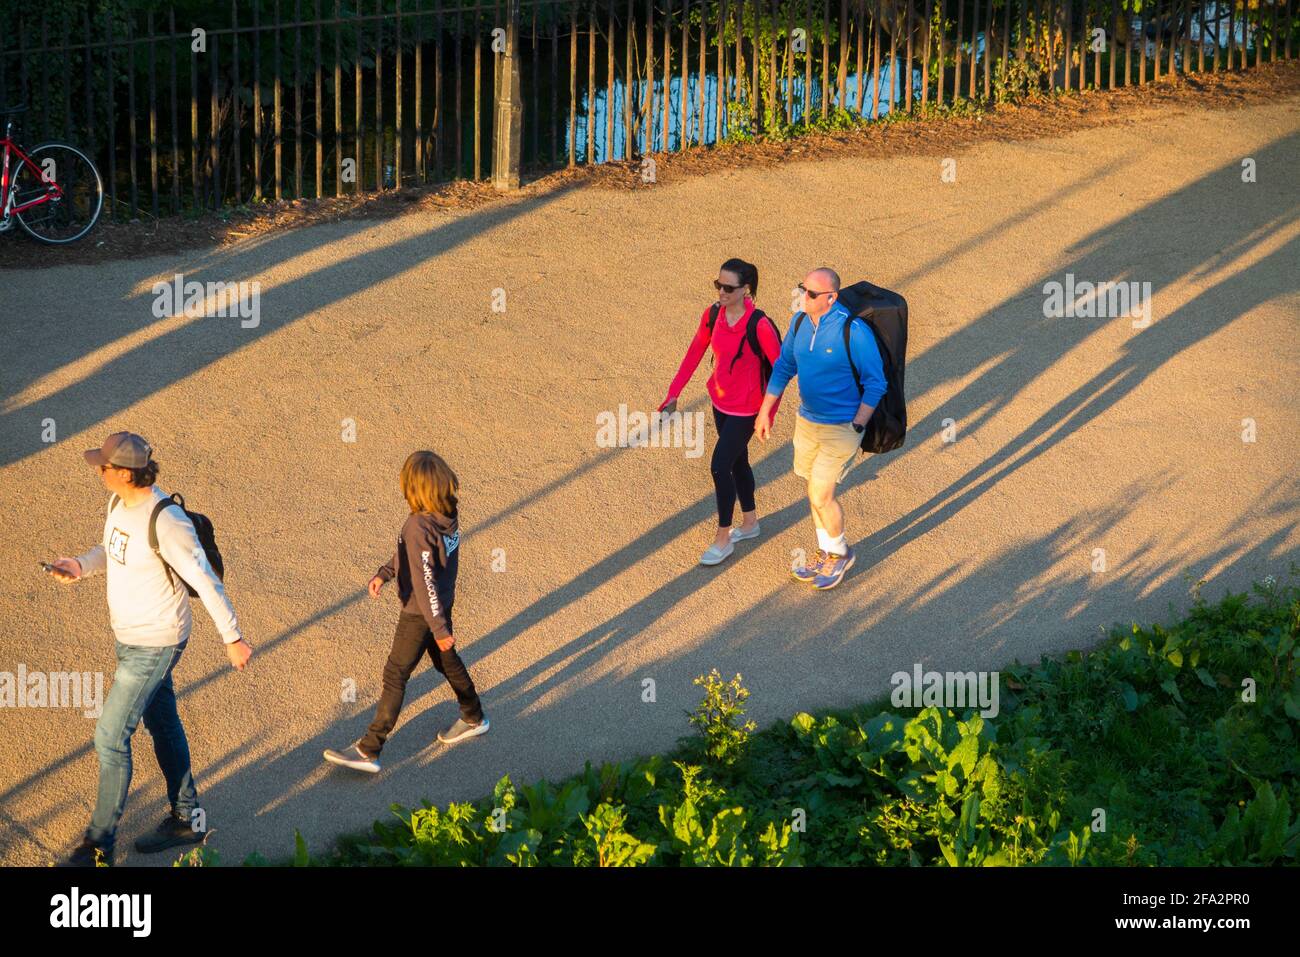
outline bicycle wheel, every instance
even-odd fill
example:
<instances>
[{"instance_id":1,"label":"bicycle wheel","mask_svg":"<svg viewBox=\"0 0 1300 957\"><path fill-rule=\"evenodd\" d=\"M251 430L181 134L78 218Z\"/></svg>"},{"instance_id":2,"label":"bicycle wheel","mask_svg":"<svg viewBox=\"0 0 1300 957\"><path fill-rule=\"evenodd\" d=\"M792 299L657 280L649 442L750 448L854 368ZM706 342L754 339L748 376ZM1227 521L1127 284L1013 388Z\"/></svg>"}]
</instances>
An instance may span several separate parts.
<instances>
[{"instance_id":1,"label":"bicycle wheel","mask_svg":"<svg viewBox=\"0 0 1300 957\"><path fill-rule=\"evenodd\" d=\"M103 199L102 181L92 161L76 148L64 144L48 143L35 148L28 153L37 170L25 162L19 165L14 177L15 205L19 206L48 195L50 199L17 213L16 217L24 230L37 240L49 244L68 244L81 238L93 228L101 212ZM53 196L53 186L57 186L60 194Z\"/></svg>"}]
</instances>

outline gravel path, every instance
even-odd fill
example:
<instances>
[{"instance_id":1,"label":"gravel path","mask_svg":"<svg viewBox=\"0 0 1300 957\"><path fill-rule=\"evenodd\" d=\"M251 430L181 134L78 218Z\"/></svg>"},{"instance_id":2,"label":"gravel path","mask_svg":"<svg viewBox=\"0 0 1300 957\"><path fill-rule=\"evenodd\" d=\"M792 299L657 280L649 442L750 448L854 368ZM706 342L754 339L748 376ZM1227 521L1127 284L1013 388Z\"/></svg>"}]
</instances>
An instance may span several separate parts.
<instances>
[{"instance_id":1,"label":"gravel path","mask_svg":"<svg viewBox=\"0 0 1300 957\"><path fill-rule=\"evenodd\" d=\"M956 183L941 183L941 157L842 159L715 173L636 192L577 185L468 210L316 226L205 252L5 274L0 292L0 671L112 671L113 651L101 582L65 589L42 577L33 561L82 551L101 529L106 496L79 454L116 429L138 430L155 442L165 484L215 519L234 601L256 653L248 672L232 673L204 612L177 675L198 781L223 861L289 854L296 827L314 849L385 814L389 803L477 798L505 773L522 782L671 746L699 696L690 679L712 667L743 673L759 723L880 696L900 668L986 669L1094 643L1104 626L1183 610L1197 579L1211 597L1285 569L1300 553L1297 321L1300 317L1300 97L1232 110L1165 110L1053 140L982 145L956 156ZM780 316L805 269L824 262L905 293L913 311L908 376L912 428L904 450L855 468L843 497L859 564L838 591L816 595L786 580L793 549L815 547L800 483L790 472L793 393L756 458L763 536L715 570L696 566L714 521L707 460L680 448L598 448L599 413L654 409L678 364L719 262L734 254L759 264L762 306ZM397 608L364 597L365 580L390 552L404 513L396 473L409 450L437 448L462 478L463 559L455 619L463 650L493 721L492 733L449 751L430 741L456 712L448 690L426 666L415 676L381 776L362 779L322 765L321 749L354 741L370 718ZM0 709L0 864L46 864L69 849L88 819L96 783L92 721L75 709ZM260 281L260 320L154 318L152 284L180 272L193 281ZM1137 331L1129 318L1044 318L1044 284L1085 280L1150 282L1152 325ZM119 848L156 823L166 799L145 731ZM683 398L688 411L706 413L702 368ZM1242 183L1242 159L1254 159L1258 182ZM1253 420L1257 441L1242 442L1243 419ZM655 680L656 702L643 702L644 679ZM127 852L124 863L167 863ZM59 441L41 441L49 418Z\"/></svg>"}]
</instances>

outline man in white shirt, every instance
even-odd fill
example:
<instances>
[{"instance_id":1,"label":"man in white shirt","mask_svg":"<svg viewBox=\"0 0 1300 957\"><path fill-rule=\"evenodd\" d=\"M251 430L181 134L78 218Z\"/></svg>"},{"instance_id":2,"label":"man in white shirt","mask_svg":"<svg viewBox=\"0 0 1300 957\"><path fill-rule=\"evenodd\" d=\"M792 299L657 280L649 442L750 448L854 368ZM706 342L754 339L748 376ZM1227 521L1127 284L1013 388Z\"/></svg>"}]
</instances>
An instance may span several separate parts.
<instances>
[{"instance_id":1,"label":"man in white shirt","mask_svg":"<svg viewBox=\"0 0 1300 957\"><path fill-rule=\"evenodd\" d=\"M98 467L103 484L112 494L101 543L76 558L61 557L52 563L54 578L67 584L104 571L110 619L116 639L117 669L94 734L100 769L97 804L84 839L65 864L72 866L94 866L97 860L112 864L116 832L127 799L132 771L131 738L141 719L152 735L155 754L166 780L171 811L158 829L134 844L144 854L202 841L206 832L191 771L188 742L177 711L172 674L189 638L192 621L187 584L193 588L216 624L233 667L242 671L252 652L241 636L236 615L186 513L154 484L159 470L148 441L131 432L111 434L101 448L85 452L86 461ZM156 526L157 552L150 546L150 522Z\"/></svg>"}]
</instances>

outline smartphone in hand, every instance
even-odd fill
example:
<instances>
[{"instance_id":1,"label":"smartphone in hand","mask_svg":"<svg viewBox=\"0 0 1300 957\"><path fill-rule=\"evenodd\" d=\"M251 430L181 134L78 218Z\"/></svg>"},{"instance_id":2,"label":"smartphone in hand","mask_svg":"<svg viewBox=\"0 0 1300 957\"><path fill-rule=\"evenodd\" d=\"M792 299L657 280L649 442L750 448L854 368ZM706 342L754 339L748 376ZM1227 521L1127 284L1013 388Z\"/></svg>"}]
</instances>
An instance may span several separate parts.
<instances>
[{"instance_id":1,"label":"smartphone in hand","mask_svg":"<svg viewBox=\"0 0 1300 957\"><path fill-rule=\"evenodd\" d=\"M44 561L38 561L38 563L45 572L53 577L58 581L62 583L72 582L78 580L79 576L56 564Z\"/></svg>"}]
</instances>

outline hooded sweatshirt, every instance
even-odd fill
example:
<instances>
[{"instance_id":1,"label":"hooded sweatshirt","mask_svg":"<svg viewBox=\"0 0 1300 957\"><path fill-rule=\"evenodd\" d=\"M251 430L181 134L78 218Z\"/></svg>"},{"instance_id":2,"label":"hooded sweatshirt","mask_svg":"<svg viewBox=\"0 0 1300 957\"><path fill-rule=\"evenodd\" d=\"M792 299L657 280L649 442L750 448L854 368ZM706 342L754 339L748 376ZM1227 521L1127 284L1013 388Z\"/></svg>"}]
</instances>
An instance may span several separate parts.
<instances>
[{"instance_id":1,"label":"hooded sweatshirt","mask_svg":"<svg viewBox=\"0 0 1300 957\"><path fill-rule=\"evenodd\" d=\"M397 578L399 597L404 613L422 615L436 639L453 635L451 615L458 567L460 533L456 515L446 516L436 513L410 513L398 537L396 553L390 561L379 568L376 574L385 582Z\"/></svg>"}]
</instances>

